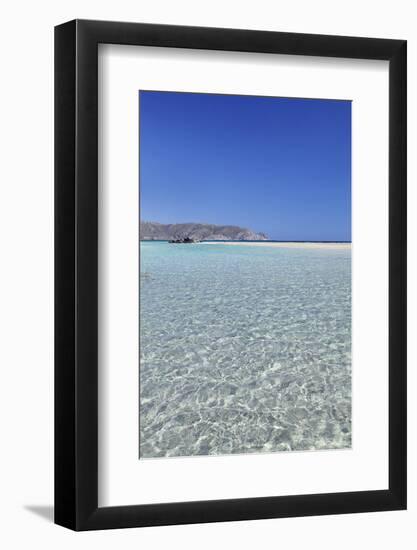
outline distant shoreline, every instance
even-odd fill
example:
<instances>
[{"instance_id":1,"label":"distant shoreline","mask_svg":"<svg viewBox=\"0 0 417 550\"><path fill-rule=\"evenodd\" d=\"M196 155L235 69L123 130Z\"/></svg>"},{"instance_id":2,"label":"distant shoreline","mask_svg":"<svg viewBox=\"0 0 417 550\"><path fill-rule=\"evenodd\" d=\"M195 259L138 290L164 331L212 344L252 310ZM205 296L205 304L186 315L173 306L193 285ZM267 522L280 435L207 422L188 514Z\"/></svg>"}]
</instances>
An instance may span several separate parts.
<instances>
[{"instance_id":1,"label":"distant shoreline","mask_svg":"<svg viewBox=\"0 0 417 550\"><path fill-rule=\"evenodd\" d=\"M248 240L242 241L233 240L228 241L222 240L205 240L195 244L225 245L266 247L281 248L296 248L319 249L332 249L347 250L351 248L351 242L347 241L255 241ZM144 239L139 242L169 242L166 240L148 239Z\"/></svg>"},{"instance_id":2,"label":"distant shoreline","mask_svg":"<svg viewBox=\"0 0 417 550\"><path fill-rule=\"evenodd\" d=\"M247 241L205 241L200 244L211 244L234 245L279 248L296 248L319 249L330 249L347 250L351 248L351 242L342 242L320 241Z\"/></svg>"}]
</instances>

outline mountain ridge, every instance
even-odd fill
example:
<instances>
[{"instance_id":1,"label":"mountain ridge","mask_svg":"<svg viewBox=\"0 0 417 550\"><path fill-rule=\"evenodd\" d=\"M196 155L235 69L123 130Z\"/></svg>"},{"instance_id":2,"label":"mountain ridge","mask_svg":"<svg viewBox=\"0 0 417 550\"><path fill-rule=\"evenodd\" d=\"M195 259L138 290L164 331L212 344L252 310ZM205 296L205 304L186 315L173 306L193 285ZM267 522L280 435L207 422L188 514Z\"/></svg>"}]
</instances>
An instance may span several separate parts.
<instances>
[{"instance_id":1,"label":"mountain ridge","mask_svg":"<svg viewBox=\"0 0 417 550\"><path fill-rule=\"evenodd\" d=\"M166 224L144 221L140 223L140 240L168 240L187 237L198 240L247 240L251 241L260 240L268 240L267 234L260 232L255 232L247 228L233 225L224 225L197 223L188 222L186 223Z\"/></svg>"}]
</instances>

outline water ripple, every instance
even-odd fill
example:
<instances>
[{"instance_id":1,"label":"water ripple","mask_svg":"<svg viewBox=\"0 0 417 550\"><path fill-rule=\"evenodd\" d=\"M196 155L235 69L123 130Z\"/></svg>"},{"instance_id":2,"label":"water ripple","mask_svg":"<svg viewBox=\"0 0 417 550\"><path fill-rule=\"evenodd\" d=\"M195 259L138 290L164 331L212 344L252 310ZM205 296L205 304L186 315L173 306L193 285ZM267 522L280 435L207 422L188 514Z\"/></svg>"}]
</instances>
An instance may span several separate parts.
<instances>
[{"instance_id":1,"label":"water ripple","mask_svg":"<svg viewBox=\"0 0 417 550\"><path fill-rule=\"evenodd\" d=\"M159 457L345 448L351 446L351 258L349 250L318 250L192 245L170 245L163 243L141 243L141 271L147 274L141 280L140 325L140 457Z\"/></svg>"}]
</instances>

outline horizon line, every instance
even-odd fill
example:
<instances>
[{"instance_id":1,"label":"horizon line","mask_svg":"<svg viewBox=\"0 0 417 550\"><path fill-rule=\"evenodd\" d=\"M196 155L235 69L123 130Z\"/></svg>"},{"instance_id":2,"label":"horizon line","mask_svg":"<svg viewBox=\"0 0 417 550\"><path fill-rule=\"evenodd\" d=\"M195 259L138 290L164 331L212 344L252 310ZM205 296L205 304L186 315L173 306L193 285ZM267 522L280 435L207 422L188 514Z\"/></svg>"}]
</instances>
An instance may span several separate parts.
<instances>
[{"instance_id":1,"label":"horizon line","mask_svg":"<svg viewBox=\"0 0 417 550\"><path fill-rule=\"evenodd\" d=\"M262 243L266 242L287 243L318 243L341 244L352 244L352 240L306 240L302 239L302 240L297 239L297 240L292 239L288 240L272 239L257 240L243 239L203 239L199 242L247 242ZM168 239L161 239L145 238L140 240L140 242L146 242L150 241L155 242L168 242Z\"/></svg>"}]
</instances>

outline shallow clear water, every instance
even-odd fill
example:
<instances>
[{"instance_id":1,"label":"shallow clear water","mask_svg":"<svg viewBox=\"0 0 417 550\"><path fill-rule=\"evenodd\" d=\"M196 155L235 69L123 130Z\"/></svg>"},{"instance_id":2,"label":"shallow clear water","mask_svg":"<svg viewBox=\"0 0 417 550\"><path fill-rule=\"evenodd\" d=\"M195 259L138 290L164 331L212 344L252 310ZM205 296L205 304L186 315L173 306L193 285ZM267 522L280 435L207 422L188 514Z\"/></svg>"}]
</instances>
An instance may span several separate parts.
<instances>
[{"instance_id":1,"label":"shallow clear water","mask_svg":"<svg viewBox=\"0 0 417 550\"><path fill-rule=\"evenodd\" d=\"M140 339L140 458L344 448L351 446L351 250L294 249L212 244L172 244L157 242L141 242Z\"/></svg>"}]
</instances>

